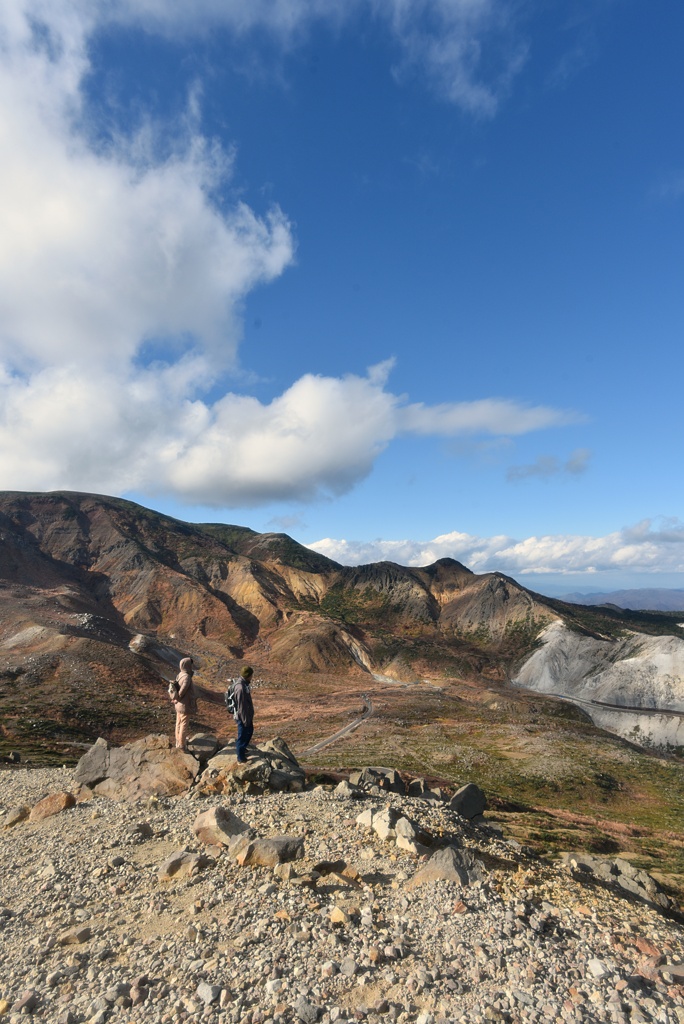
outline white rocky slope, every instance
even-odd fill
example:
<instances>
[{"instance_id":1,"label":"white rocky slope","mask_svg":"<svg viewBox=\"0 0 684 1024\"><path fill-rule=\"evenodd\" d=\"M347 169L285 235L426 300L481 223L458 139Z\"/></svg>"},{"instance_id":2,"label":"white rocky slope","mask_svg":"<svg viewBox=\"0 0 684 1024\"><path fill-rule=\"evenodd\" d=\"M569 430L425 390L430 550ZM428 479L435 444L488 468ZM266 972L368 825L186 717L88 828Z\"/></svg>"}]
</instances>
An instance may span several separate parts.
<instances>
[{"instance_id":1,"label":"white rocky slope","mask_svg":"<svg viewBox=\"0 0 684 1024\"><path fill-rule=\"evenodd\" d=\"M71 770L3 770L0 801L6 814L0 841L0 1016L13 1024L26 1021L158 1024L186 1021L226 1024L329 1024L349 1020L380 1024L476 1022L684 1022L684 935L680 924L662 916L658 909L597 885L589 875L534 859L485 825L473 826L443 805L393 794L363 795L348 785L261 795L199 796L197 787L182 796L119 802L79 790ZM261 837L292 835L305 856L291 863L249 867L244 835L228 846L203 846L198 838L197 815L220 806ZM398 846L401 819L412 822L424 841L440 840L460 868L447 880L427 853L418 858ZM20 820L10 811L18 805L32 806L49 792L78 790L79 803L41 820Z\"/></svg>"},{"instance_id":2,"label":"white rocky slope","mask_svg":"<svg viewBox=\"0 0 684 1024\"><path fill-rule=\"evenodd\" d=\"M625 737L656 745L684 746L684 641L676 637L632 633L619 640L600 640L572 631L559 619L545 628L540 635L542 645L524 664L513 681L517 685L540 692L567 697L585 709L597 725Z\"/></svg>"}]
</instances>

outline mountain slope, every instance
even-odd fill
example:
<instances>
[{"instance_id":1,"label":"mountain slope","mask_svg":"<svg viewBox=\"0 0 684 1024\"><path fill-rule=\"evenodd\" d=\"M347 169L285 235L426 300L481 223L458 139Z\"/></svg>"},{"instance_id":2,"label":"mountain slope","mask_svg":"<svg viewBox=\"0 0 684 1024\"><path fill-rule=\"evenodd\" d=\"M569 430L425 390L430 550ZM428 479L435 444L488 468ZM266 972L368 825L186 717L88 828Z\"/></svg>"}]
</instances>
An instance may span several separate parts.
<instances>
[{"instance_id":1,"label":"mountain slope","mask_svg":"<svg viewBox=\"0 0 684 1024\"><path fill-rule=\"evenodd\" d=\"M543 689L536 676L541 631L560 620L577 636L611 646L613 660L630 657L618 644L625 631L684 638L675 617L582 607L540 597L500 573L477 575L453 559L441 559L429 567L413 568L386 562L348 568L309 550L284 534L259 534L241 526L184 523L121 499L68 492L38 494L0 493L0 726L9 736L27 716L62 734L74 720L75 705L81 722L129 736L140 724L140 707L154 708L181 652L191 653L219 683L246 658L262 673L331 673L361 681L374 675L403 682L456 677L503 684L515 676L521 684ZM566 693L556 679L554 692Z\"/></svg>"}]
</instances>

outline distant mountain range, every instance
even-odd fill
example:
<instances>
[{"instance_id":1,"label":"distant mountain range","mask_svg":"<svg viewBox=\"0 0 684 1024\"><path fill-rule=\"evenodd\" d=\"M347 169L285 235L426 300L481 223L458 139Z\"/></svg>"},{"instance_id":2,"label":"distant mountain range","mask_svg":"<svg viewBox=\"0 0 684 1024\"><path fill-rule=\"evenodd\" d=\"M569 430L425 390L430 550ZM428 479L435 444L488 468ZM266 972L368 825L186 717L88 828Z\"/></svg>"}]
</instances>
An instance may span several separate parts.
<instances>
[{"instance_id":1,"label":"distant mountain range","mask_svg":"<svg viewBox=\"0 0 684 1024\"><path fill-rule=\"evenodd\" d=\"M620 590L602 593L571 593L564 596L563 600L567 602L585 605L596 605L611 604L626 609L633 609L657 611L684 611L684 589L656 588L640 588L636 589Z\"/></svg>"}]
</instances>

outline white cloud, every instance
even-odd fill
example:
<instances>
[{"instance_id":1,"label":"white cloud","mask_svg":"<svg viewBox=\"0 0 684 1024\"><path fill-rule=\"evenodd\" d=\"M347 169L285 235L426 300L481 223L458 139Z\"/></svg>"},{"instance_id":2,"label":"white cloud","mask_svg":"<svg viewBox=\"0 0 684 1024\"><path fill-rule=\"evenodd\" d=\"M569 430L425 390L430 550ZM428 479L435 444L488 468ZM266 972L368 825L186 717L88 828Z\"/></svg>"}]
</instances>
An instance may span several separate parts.
<instances>
[{"instance_id":1,"label":"white cloud","mask_svg":"<svg viewBox=\"0 0 684 1024\"><path fill-rule=\"evenodd\" d=\"M601 537L573 535L551 535L517 540L508 536L480 537L455 531L437 537L430 541L393 540L377 540L373 542L359 542L326 538L309 545L313 549L344 564L353 565L385 560L413 566L427 565L441 558L452 557L478 573L498 571L515 576L554 574L570 575L583 574L591 575L618 570L645 573L684 572L684 524L674 519L659 523L652 520L645 520L633 526Z\"/></svg>"},{"instance_id":2,"label":"white cloud","mask_svg":"<svg viewBox=\"0 0 684 1024\"><path fill-rule=\"evenodd\" d=\"M212 190L230 171L230 162L188 126L175 154L162 163L134 158L124 147L105 153L93 152L80 130L80 84L86 71L86 26L67 16L58 4L50 9L41 35L30 22L36 6L14 0L0 16L0 119L0 358L21 369L75 359L106 363L134 359L145 339L178 338L184 346L195 340L225 366L231 362L240 335L235 309L255 284L277 277L292 259L292 240L286 220L277 208L261 220L243 203L221 213L211 201Z\"/></svg>"},{"instance_id":3,"label":"white cloud","mask_svg":"<svg viewBox=\"0 0 684 1024\"><path fill-rule=\"evenodd\" d=\"M553 409L545 406L527 407L513 401L504 399L486 399L476 401L456 403L446 403L430 407L418 403L407 406L402 410L401 417L403 428L407 433L451 437L462 434L479 433L506 435L517 435L540 429L582 422L585 418L573 411Z\"/></svg>"},{"instance_id":4,"label":"white cloud","mask_svg":"<svg viewBox=\"0 0 684 1024\"><path fill-rule=\"evenodd\" d=\"M207 32L215 26L223 26L242 36L257 28L265 28L277 36L282 45L291 46L303 37L315 22L340 26L366 10L385 23L399 47L401 58L394 71L397 78L416 72L425 76L440 95L471 113L491 116L525 59L526 47L516 36L510 15L510 5L501 0L196 0L192 4L178 0L98 0L97 15L103 21L115 21L141 26L153 31L172 35Z\"/></svg>"},{"instance_id":5,"label":"white cloud","mask_svg":"<svg viewBox=\"0 0 684 1024\"><path fill-rule=\"evenodd\" d=\"M288 220L276 206L263 218L242 203L219 207L213 196L231 174L231 156L200 136L191 110L161 159L145 135L94 147L82 100L82 84L89 70L88 45L95 27L112 17L153 30L183 31L222 22L240 32L262 23L287 36L317 17L343 16L349 8L331 0L256 0L252 3L201 0L195 5L166 0L102 3L79 0L5 0L0 16L0 487L24 489L60 488L167 495L213 507L251 505L278 499L308 500L343 493L367 474L384 448L400 435L512 435L575 421L575 414L498 399L430 406L409 403L387 389L391 360L370 369L367 376L323 377L306 374L269 403L231 392L210 403L202 398L233 362L240 338L242 301L255 286L278 276L292 262L294 244ZM499 5L492 0L391 0L392 30L404 37L414 24L472 38L487 27Z\"/></svg>"},{"instance_id":6,"label":"white cloud","mask_svg":"<svg viewBox=\"0 0 684 1024\"><path fill-rule=\"evenodd\" d=\"M385 372L372 367L366 377L331 378L306 374L269 403L231 392L212 404L188 397L196 381L208 373L204 359L185 359L170 367L116 373L101 369L85 370L77 364L45 368L28 379L6 374L0 381L0 472L5 486L27 490L64 487L92 491L136 491L153 495L171 494L185 501L216 507L252 506L276 500L309 500L343 494L370 472L377 457L394 438L408 431L401 399L386 388ZM488 422L477 409L472 425L467 417L473 403L453 404L452 433L475 430L496 433L501 423L495 402ZM506 402L506 424L515 428L514 406ZM525 423L530 410L519 407L519 417Z\"/></svg>"}]
</instances>

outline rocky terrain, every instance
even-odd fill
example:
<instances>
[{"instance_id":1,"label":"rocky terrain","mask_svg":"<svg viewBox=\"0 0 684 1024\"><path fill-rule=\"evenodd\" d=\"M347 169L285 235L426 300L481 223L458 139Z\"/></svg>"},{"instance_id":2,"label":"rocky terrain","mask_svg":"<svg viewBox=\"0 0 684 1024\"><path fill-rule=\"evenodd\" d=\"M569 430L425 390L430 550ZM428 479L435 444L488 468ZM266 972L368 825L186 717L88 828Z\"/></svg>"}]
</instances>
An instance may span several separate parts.
<instances>
[{"instance_id":1,"label":"rocky terrain","mask_svg":"<svg viewBox=\"0 0 684 1024\"><path fill-rule=\"evenodd\" d=\"M190 743L196 757L170 750L166 737L150 736L121 750L100 740L74 768L2 769L2 873L0 885L0 1016L13 1024L28 1019L65 1023L208 1021L218 1024L333 1024L338 1021L438 1024L442 1022L680 1022L684 1020L684 938L678 908L650 877L624 860L570 855L553 864L506 836L477 786L463 786L453 795L387 769L366 769L340 781L331 774L306 775L282 739L252 749L247 765L236 768L230 748L217 751L213 738L199 735Z\"/></svg>"}]
</instances>

